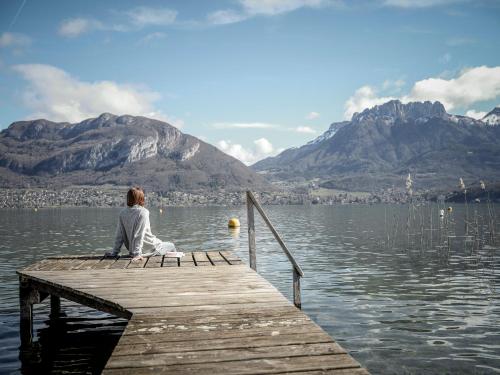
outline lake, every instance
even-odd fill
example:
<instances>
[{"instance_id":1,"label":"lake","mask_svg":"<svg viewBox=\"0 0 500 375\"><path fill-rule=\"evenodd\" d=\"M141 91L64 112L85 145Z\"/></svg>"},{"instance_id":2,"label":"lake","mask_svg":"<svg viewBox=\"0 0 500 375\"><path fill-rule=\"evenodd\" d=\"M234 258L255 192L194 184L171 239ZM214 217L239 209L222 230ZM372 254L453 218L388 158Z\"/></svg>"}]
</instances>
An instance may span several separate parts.
<instances>
[{"instance_id":1,"label":"lake","mask_svg":"<svg viewBox=\"0 0 500 375\"><path fill-rule=\"evenodd\" d=\"M373 374L500 374L500 229L491 212L498 216L498 208L484 204L452 205L453 210L440 218L439 207L435 204L422 206L386 205L292 206L266 206L265 210L304 270L305 277L302 281L302 309L330 334ZM48 319L48 301L35 308L35 327L37 338L32 348L19 352L18 281L15 270L51 255L102 253L111 249L119 208L55 208L51 209L5 209L0 211L0 348L0 373L98 372L124 329L127 321L63 300L66 316L54 322ZM168 208L151 210L152 229L162 240L174 241L180 250L232 250L247 262L246 207ZM256 219L258 271L290 299L292 295L292 276L290 264L261 219ZM230 217L240 217L241 231L228 231L227 222ZM468 227L463 222L466 215Z\"/></svg>"}]
</instances>

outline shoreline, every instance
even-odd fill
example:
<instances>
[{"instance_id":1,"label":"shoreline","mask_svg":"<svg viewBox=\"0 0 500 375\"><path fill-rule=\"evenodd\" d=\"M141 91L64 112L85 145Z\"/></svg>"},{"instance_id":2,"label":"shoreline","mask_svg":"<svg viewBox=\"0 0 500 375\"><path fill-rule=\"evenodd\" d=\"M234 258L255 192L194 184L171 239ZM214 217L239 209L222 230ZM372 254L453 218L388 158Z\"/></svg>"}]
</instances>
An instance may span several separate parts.
<instances>
[{"instance_id":1,"label":"shoreline","mask_svg":"<svg viewBox=\"0 0 500 375\"><path fill-rule=\"evenodd\" d=\"M124 203L124 198L127 188L116 188L74 187L61 189L29 188L0 188L0 208L47 208L70 207L122 207ZM262 205L317 205L392 203L402 203L406 201L404 194L380 194L366 193L362 195L352 192L342 192L331 195L317 195L313 192L274 191L254 193ZM169 192L146 192L147 203L149 207L188 207L211 206L241 206L246 204L245 191L221 191L189 192L171 191Z\"/></svg>"},{"instance_id":2,"label":"shoreline","mask_svg":"<svg viewBox=\"0 0 500 375\"><path fill-rule=\"evenodd\" d=\"M60 189L32 188L0 188L0 208L59 208L82 207L123 207L126 187L73 187ZM409 202L408 197L403 191L389 190L376 193L367 193L334 191L329 194L312 189L307 191L283 191L259 192L254 194L262 205L328 205L351 204L377 204L381 203L396 204L404 204ZM218 191L190 192L171 191L167 192L146 192L147 206L152 207L194 207L217 206L229 207L242 206L246 204L245 191ZM456 203L464 203L463 195L452 193L445 196L426 192L421 194L415 194L412 198L414 203L434 201ZM477 202L477 198L470 196L469 202ZM484 196L478 202L485 202Z\"/></svg>"}]
</instances>

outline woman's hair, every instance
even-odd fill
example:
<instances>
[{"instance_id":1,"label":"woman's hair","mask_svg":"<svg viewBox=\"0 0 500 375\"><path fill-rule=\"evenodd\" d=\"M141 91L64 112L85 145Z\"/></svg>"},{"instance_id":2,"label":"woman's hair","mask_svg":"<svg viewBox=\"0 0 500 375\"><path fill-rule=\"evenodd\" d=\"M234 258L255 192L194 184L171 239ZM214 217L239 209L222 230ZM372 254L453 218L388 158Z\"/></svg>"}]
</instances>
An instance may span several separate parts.
<instances>
[{"instance_id":1,"label":"woman's hair","mask_svg":"<svg viewBox=\"0 0 500 375\"><path fill-rule=\"evenodd\" d=\"M139 187L134 187L130 189L129 190L127 194L127 206L131 207L135 205L137 205L144 206L145 202L145 197L143 189Z\"/></svg>"}]
</instances>

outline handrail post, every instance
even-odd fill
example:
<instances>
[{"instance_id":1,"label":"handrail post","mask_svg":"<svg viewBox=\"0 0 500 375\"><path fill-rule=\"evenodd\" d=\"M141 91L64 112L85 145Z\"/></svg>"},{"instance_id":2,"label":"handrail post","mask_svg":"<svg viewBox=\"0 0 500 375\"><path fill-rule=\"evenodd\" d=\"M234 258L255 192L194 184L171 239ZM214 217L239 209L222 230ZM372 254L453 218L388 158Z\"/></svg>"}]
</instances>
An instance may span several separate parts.
<instances>
[{"instance_id":1,"label":"handrail post","mask_svg":"<svg viewBox=\"0 0 500 375\"><path fill-rule=\"evenodd\" d=\"M249 244L249 259L251 268L256 271L256 248L255 235L254 212L254 207L255 207L281 247L290 262L293 266L293 288L294 304L297 308L301 309L301 300L300 279L304 274L301 268L297 263L285 244L267 216L259 202L256 200L251 191L246 191L247 207L248 236Z\"/></svg>"},{"instance_id":2,"label":"handrail post","mask_svg":"<svg viewBox=\"0 0 500 375\"><path fill-rule=\"evenodd\" d=\"M294 304L297 308L301 309L301 296L300 277L301 277L298 273L294 267L293 269L293 292Z\"/></svg>"},{"instance_id":3,"label":"handrail post","mask_svg":"<svg viewBox=\"0 0 500 375\"><path fill-rule=\"evenodd\" d=\"M257 270L256 261L256 251L255 230L254 213L253 206L253 202L248 191L246 195L247 199L247 216L248 230L249 252L249 258L250 268L256 271Z\"/></svg>"}]
</instances>

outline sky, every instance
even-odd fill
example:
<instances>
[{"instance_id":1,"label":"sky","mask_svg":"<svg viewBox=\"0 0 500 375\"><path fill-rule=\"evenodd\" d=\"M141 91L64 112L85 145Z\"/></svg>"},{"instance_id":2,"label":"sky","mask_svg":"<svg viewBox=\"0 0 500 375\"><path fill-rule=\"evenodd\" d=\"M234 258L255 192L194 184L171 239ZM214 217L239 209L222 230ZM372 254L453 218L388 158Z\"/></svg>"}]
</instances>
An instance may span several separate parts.
<instances>
[{"instance_id":1,"label":"sky","mask_svg":"<svg viewBox=\"0 0 500 375\"><path fill-rule=\"evenodd\" d=\"M320 135L334 122L350 119L353 113L393 99L408 101L440 100L449 112L479 118L500 103L500 0L352 0L184 0L180 1L82 0L66 1L0 0L0 130L19 120L42 118L55 121L77 122L104 113L141 115L163 120L211 144L249 164L287 148L300 146Z\"/></svg>"}]
</instances>

